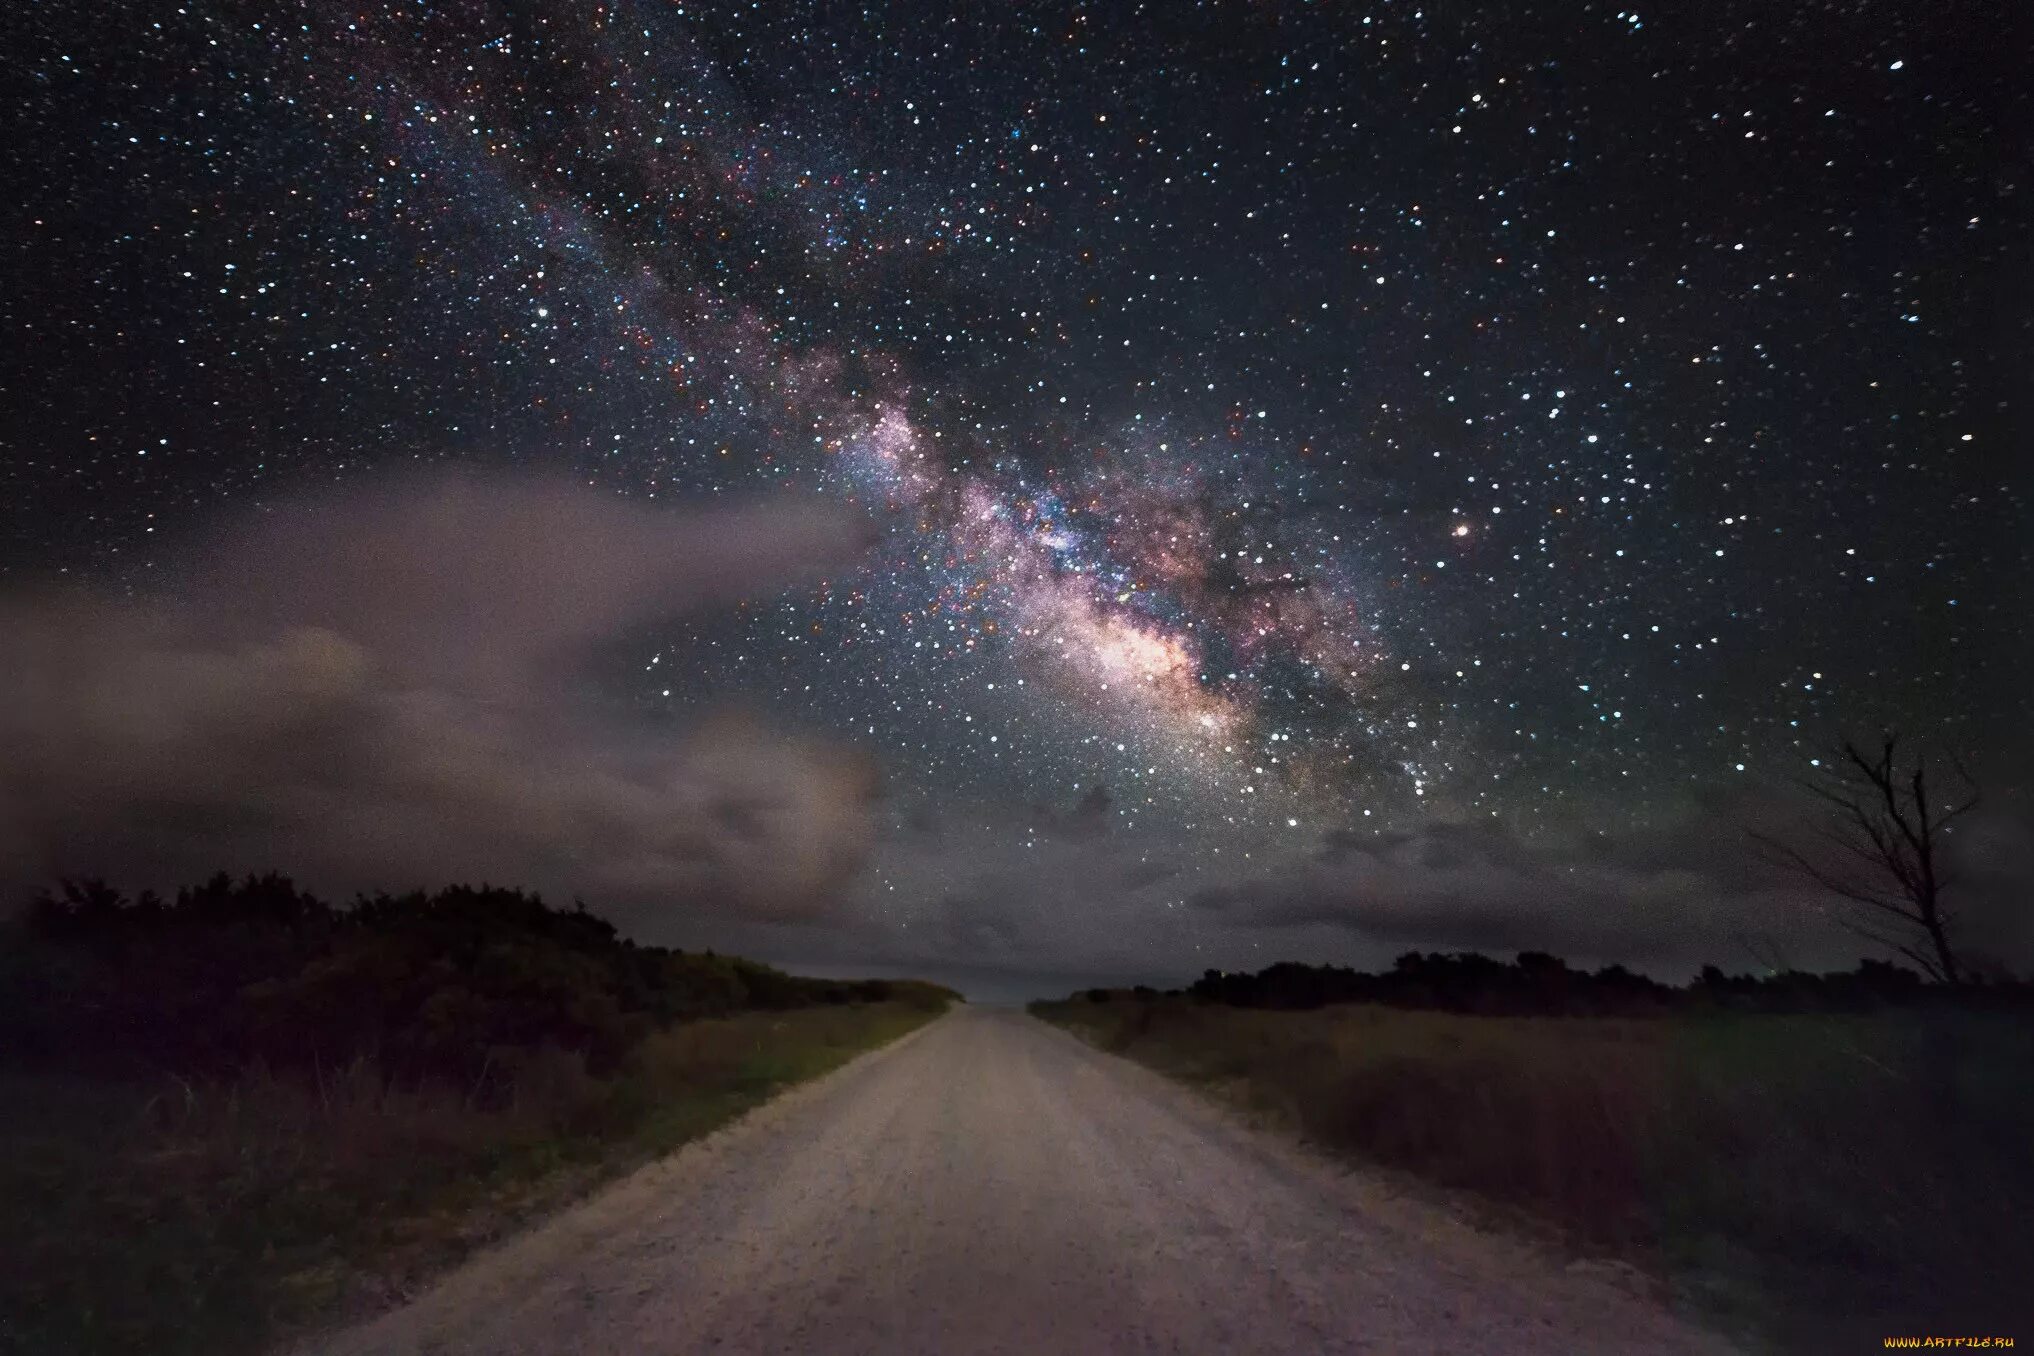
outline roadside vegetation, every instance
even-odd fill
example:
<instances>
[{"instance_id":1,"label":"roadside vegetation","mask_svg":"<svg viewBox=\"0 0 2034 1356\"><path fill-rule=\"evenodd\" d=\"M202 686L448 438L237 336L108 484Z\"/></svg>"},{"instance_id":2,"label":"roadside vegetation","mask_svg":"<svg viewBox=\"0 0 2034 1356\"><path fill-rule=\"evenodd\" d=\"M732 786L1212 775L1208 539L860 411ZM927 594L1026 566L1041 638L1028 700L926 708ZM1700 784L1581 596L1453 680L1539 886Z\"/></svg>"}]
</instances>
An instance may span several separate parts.
<instances>
[{"instance_id":1,"label":"roadside vegetation","mask_svg":"<svg viewBox=\"0 0 2034 1356\"><path fill-rule=\"evenodd\" d=\"M1902 1332L2025 1333L2034 1273L2034 1008L2025 985L1938 986L1883 965L1836 976L1726 977L1715 971L1681 989L1622 973L1586 975L1539 955L1512 966L1486 958L1410 955L1388 976L1286 964L1253 976L1210 973L1189 990L1090 990L1031 1010L1097 1044L1224 1097L1331 1150L1470 1193L1499 1221L1552 1232L1574 1252L1633 1264L1675 1308L1769 1351L1837 1350Z\"/></svg>"},{"instance_id":2,"label":"roadside vegetation","mask_svg":"<svg viewBox=\"0 0 2034 1356\"><path fill-rule=\"evenodd\" d=\"M0 938L0 1213L17 1231L0 1256L0 1351L251 1352L306 1324L376 1307L518 1224L727 1121L787 1085L822 1073L931 1019L958 996L930 983L808 980L740 959L636 945L584 909L559 910L517 890L455 888L330 906L277 877L219 878L167 900L79 884L38 900Z\"/></svg>"}]
</instances>

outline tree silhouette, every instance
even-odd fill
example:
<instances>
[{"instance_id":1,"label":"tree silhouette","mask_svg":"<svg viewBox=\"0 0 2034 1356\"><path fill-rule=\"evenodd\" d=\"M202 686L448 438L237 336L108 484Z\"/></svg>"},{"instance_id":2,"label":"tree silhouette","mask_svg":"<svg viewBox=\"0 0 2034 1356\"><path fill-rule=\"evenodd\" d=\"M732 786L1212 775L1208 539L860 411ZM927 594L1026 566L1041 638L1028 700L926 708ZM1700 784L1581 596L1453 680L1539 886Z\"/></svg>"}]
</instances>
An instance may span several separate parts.
<instances>
[{"instance_id":1,"label":"tree silhouette","mask_svg":"<svg viewBox=\"0 0 2034 1356\"><path fill-rule=\"evenodd\" d=\"M1852 916L1839 921L1854 934L1900 953L1942 983L1956 985L1964 977L1953 947L1954 915L1943 903L1943 891L1954 882L1941 859L1941 846L1951 824L1979 803L1970 777L1958 766L1960 803L1937 802L1929 784L1927 759L1917 753L1907 765L1900 756L1898 735L1888 733L1875 755L1846 740L1826 779L1801 781L1801 786L1835 810L1830 822L1816 829L1824 850L1811 853L1764 832L1750 832L1769 861L1842 897L1854 906Z\"/></svg>"}]
</instances>

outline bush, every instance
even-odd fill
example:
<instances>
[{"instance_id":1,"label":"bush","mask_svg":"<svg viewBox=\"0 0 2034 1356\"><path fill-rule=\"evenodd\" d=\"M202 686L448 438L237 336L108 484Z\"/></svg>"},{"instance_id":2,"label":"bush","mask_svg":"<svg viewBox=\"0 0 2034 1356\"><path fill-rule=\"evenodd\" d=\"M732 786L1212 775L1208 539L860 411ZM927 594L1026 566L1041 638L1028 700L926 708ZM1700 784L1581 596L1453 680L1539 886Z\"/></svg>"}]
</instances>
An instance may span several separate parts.
<instances>
[{"instance_id":1,"label":"bush","mask_svg":"<svg viewBox=\"0 0 2034 1356\"><path fill-rule=\"evenodd\" d=\"M1763 976L1727 976L1711 965L1687 986L1672 987L1613 964L1587 972L1545 953L1521 952L1511 964L1477 953L1405 953L1389 971L1378 975L1341 967L1279 962L1254 974L1208 970L1187 992L1200 1001L1240 1007L1307 1010L1338 1003L1367 1003L1494 1015L1653 1015L1696 1009L1769 1012L1864 1012L1921 1005L1967 1009L2034 1011L2034 985L2012 979L1958 987L1926 983L1914 972L1881 961L1865 960L1853 971L1820 975L1789 971Z\"/></svg>"},{"instance_id":2,"label":"bush","mask_svg":"<svg viewBox=\"0 0 2034 1356\"><path fill-rule=\"evenodd\" d=\"M0 940L0 1219L35 1222L35 1248L0 1249L0 1343L37 1351L225 1352L262 1349L278 1329L359 1296L399 1292L527 1215L727 1120L786 1082L813 1075L927 1020L956 995L921 981L805 980L747 960L639 946L584 909L554 910L532 894L484 887L374 896L333 908L274 875L233 881L221 876L167 901L80 883L37 899Z\"/></svg>"},{"instance_id":3,"label":"bush","mask_svg":"<svg viewBox=\"0 0 2034 1356\"><path fill-rule=\"evenodd\" d=\"M166 901L146 894L132 901L98 883L72 884L34 901L8 940L0 967L0 1058L28 1067L43 1059L115 1073L167 1071L216 1077L254 1066L313 1074L366 1058L394 1079L433 1079L501 1094L512 1053L552 1048L575 1055L596 1076L611 1073L646 1035L670 1022L751 1010L884 1001L900 993L922 1009L942 1007L956 995L919 982L806 980L751 961L637 945L581 906L561 911L522 891L481 886L368 897L334 908L274 874L232 881L221 874Z\"/></svg>"}]
</instances>

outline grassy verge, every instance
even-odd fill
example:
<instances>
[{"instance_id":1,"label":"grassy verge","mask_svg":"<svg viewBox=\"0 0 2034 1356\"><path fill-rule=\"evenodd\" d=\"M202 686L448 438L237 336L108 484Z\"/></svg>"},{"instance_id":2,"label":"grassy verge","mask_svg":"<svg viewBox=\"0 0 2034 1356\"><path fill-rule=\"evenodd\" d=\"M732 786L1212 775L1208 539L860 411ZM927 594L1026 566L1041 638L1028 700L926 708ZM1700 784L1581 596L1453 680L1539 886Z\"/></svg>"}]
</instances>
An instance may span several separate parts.
<instances>
[{"instance_id":1,"label":"grassy verge","mask_svg":"<svg viewBox=\"0 0 2034 1356\"><path fill-rule=\"evenodd\" d=\"M1870 1015L1678 1015L1647 1019L1479 1017L1353 1004L1290 1013L1119 994L1110 1000L1033 1004L1033 1011L1097 1044L1266 1113L1321 1145L1480 1195L1505 1211L1553 1224L1580 1250L1621 1255L1655 1277L1675 1305L1773 1351L1859 1349L1901 1332L2034 1334L2034 1093L2034 1025L2019 1017L1941 1012Z\"/></svg>"},{"instance_id":2,"label":"grassy verge","mask_svg":"<svg viewBox=\"0 0 2034 1356\"><path fill-rule=\"evenodd\" d=\"M0 1349L28 1352L237 1352L257 1350L308 1321L375 1306L535 1215L720 1125L790 1084L821 1074L932 1019L940 1004L889 1002L748 1013L678 1024L644 1038L608 1077L591 1076L581 1056L552 1048L521 1062L510 1097L475 1098L441 1080L397 1087L366 1062L309 1079L245 1077L222 1083L84 1081L21 1075L0 1081L0 1219L8 1219L15 1240L0 1250Z\"/></svg>"}]
</instances>

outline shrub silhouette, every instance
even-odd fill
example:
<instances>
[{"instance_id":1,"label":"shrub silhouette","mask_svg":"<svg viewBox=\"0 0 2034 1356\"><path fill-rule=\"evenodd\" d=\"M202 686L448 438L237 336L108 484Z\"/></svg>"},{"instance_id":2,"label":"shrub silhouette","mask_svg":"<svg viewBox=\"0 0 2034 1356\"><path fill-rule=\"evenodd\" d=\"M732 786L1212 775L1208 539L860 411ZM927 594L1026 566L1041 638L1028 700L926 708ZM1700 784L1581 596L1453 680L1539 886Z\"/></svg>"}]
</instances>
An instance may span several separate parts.
<instances>
[{"instance_id":1,"label":"shrub silhouette","mask_svg":"<svg viewBox=\"0 0 2034 1356\"><path fill-rule=\"evenodd\" d=\"M1253 974L1209 970L1186 991L1201 1001L1251 1008L1305 1010L1337 1003L1369 1003L1487 1015L1646 1015L1696 1008L1767 1012L1858 1012L1923 1003L1992 1008L2034 1008L2034 986L2018 980L1955 987L1926 981L1913 971L1883 961L1865 960L1853 971L1822 974L1788 971L1763 976L1728 976L1708 965L1687 985L1674 988L1615 964L1587 972L1543 952L1522 952L1510 964L1481 954L1407 952L1386 973L1374 974L1341 967L1279 962Z\"/></svg>"},{"instance_id":2,"label":"shrub silhouette","mask_svg":"<svg viewBox=\"0 0 2034 1356\"><path fill-rule=\"evenodd\" d=\"M807 979L741 959L638 945L582 906L557 910L532 893L486 885L368 896L335 908L276 873L234 880L221 874L166 901L148 892L130 900L101 882L70 882L31 901L0 961L0 1042L17 1062L123 1072L154 1069L222 1076L250 1066L316 1072L367 1059L396 1080L446 1079L483 1092L540 1048L568 1052L593 1075L606 1075L650 1033L673 1022L750 1010L901 1000L917 1006L939 1006L954 994L916 981Z\"/></svg>"}]
</instances>

